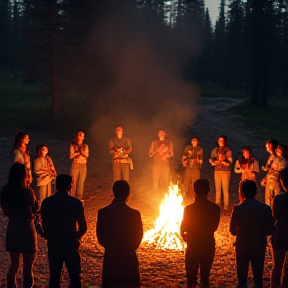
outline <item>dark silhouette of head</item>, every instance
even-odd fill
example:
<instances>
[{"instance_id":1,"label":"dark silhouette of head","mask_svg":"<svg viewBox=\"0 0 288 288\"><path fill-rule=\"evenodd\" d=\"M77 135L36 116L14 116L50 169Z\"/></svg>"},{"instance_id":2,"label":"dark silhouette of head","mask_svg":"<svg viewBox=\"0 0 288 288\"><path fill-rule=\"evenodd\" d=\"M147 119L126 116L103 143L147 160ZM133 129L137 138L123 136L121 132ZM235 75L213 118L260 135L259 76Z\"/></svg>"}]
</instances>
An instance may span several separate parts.
<instances>
[{"instance_id":1,"label":"dark silhouette of head","mask_svg":"<svg viewBox=\"0 0 288 288\"><path fill-rule=\"evenodd\" d=\"M255 198L257 191L257 186L255 182L251 180L247 180L243 182L241 187L241 191L244 196L244 198L248 199L252 199Z\"/></svg>"},{"instance_id":2,"label":"dark silhouette of head","mask_svg":"<svg viewBox=\"0 0 288 288\"><path fill-rule=\"evenodd\" d=\"M207 196L210 190L210 187L208 179L199 179L195 181L194 186L194 191L197 197L201 196L199 197L203 196Z\"/></svg>"},{"instance_id":3,"label":"dark silhouette of head","mask_svg":"<svg viewBox=\"0 0 288 288\"><path fill-rule=\"evenodd\" d=\"M61 190L70 191L71 190L72 182L72 177L70 175L66 174L61 174L56 177L56 188L57 190Z\"/></svg>"},{"instance_id":4,"label":"dark silhouette of head","mask_svg":"<svg viewBox=\"0 0 288 288\"><path fill-rule=\"evenodd\" d=\"M9 174L7 186L11 187L11 186L16 187L23 188L21 187L26 187L25 182L26 184L26 170L24 164L20 163L14 163L11 167L9 171Z\"/></svg>"},{"instance_id":5,"label":"dark silhouette of head","mask_svg":"<svg viewBox=\"0 0 288 288\"><path fill-rule=\"evenodd\" d=\"M115 181L112 188L114 195L115 199L122 201L126 201L129 195L130 188L128 183L124 180L117 180L119 181Z\"/></svg>"}]
</instances>

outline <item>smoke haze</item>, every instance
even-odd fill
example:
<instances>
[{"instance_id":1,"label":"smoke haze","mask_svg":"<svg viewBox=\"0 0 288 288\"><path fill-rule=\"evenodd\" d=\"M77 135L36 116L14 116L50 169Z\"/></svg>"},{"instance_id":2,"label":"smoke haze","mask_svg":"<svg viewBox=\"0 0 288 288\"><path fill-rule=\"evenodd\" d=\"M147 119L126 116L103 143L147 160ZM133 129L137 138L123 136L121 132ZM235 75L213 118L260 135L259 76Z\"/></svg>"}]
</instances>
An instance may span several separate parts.
<instances>
[{"instance_id":1,"label":"smoke haze","mask_svg":"<svg viewBox=\"0 0 288 288\"><path fill-rule=\"evenodd\" d=\"M188 83L184 83L182 79L179 64L186 56L187 51L181 51L182 44L189 51L188 47L195 44L190 40L184 43L172 44L168 28L155 22L149 28L147 23L142 24L133 17L125 17L112 14L96 26L89 39L88 48L101 59L102 64L97 67L102 70L95 76L95 80L98 84L98 94L93 104L94 120L90 133L100 152L108 158L108 140L115 135L115 128L119 125L123 126L125 135L131 139L133 147L132 155L136 172L145 171L145 178L149 165L148 152L152 140L157 139L158 129L166 131L166 138L173 142L175 155L174 160L176 164L180 162L183 147L189 140L183 134L186 130L187 126L192 127L196 114L195 104L199 93L197 86ZM194 47L194 51L199 51L199 47Z\"/></svg>"}]
</instances>

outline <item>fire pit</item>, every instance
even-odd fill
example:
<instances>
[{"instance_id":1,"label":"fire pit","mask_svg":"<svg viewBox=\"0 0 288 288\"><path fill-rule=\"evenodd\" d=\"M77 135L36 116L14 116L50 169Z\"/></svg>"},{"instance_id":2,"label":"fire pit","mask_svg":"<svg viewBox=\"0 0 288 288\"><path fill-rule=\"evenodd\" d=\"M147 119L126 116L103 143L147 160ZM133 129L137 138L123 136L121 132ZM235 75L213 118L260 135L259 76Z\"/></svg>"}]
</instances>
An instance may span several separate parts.
<instances>
[{"instance_id":1,"label":"fire pit","mask_svg":"<svg viewBox=\"0 0 288 288\"><path fill-rule=\"evenodd\" d=\"M178 185L174 185L169 187L169 192L165 195L164 199L161 204L159 209L160 214L155 223L155 228L150 230L145 233L142 242L147 245L151 245L158 249L162 249L185 250L186 244L183 240L180 234L180 227L183 216L184 205L182 205L183 199L182 195L179 191Z\"/></svg>"}]
</instances>

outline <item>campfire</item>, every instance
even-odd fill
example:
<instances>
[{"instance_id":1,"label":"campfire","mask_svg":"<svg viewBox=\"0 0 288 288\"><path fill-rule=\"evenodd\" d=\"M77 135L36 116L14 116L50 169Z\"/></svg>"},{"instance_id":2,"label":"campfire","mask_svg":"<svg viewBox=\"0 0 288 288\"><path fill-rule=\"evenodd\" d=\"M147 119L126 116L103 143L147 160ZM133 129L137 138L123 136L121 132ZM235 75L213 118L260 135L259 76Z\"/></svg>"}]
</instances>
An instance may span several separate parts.
<instances>
[{"instance_id":1,"label":"campfire","mask_svg":"<svg viewBox=\"0 0 288 288\"><path fill-rule=\"evenodd\" d=\"M183 199L181 193L179 193L178 185L174 185L169 187L169 193L164 195L165 197L161 204L159 209L160 213L159 217L155 220L155 228L148 231L144 235L142 242L151 245L155 246L156 249L166 249L183 250L185 247L185 243L182 238L180 234L180 227L183 216L184 205L183 207L182 204Z\"/></svg>"}]
</instances>

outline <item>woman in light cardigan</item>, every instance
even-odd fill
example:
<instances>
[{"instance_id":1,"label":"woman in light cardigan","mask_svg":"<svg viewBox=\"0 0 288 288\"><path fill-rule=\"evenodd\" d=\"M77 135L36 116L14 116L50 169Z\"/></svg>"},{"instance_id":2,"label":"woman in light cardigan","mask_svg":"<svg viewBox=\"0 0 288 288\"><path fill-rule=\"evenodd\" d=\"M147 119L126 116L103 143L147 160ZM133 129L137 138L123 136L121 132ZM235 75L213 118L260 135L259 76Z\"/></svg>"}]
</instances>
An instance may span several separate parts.
<instances>
[{"instance_id":1,"label":"woman in light cardigan","mask_svg":"<svg viewBox=\"0 0 288 288\"><path fill-rule=\"evenodd\" d=\"M47 155L49 151L48 146L43 144L37 146L37 156L34 160L34 173L36 174L37 184L37 197L40 203L47 197L51 195L51 191L52 191L51 185L52 181L54 181L57 175L57 173L52 160L50 156Z\"/></svg>"}]
</instances>

